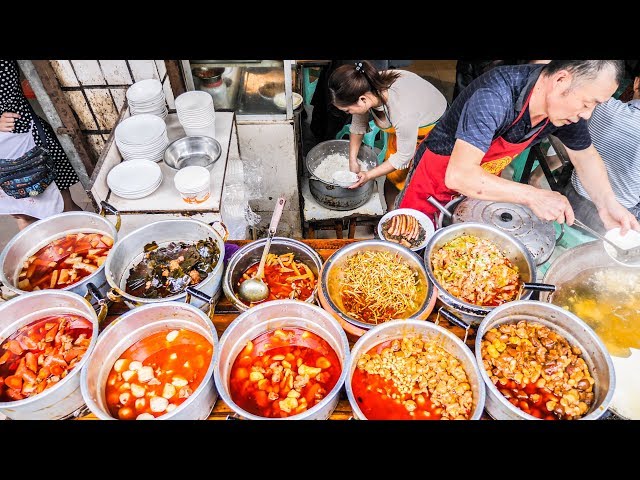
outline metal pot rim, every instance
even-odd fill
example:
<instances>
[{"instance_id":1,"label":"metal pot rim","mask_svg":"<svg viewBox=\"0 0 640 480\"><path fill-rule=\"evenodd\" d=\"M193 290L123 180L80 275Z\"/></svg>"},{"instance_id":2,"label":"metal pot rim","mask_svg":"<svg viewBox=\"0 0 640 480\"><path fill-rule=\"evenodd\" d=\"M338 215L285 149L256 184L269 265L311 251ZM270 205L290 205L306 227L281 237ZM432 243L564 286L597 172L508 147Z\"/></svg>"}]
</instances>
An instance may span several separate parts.
<instances>
[{"instance_id":1,"label":"metal pot rim","mask_svg":"<svg viewBox=\"0 0 640 480\"><path fill-rule=\"evenodd\" d=\"M190 310L204 320L211 331L212 339L213 355L206 373L198 386L186 400L172 411L156 418L159 420L169 420L174 416L178 414L194 401L205 388L209 381L212 381L212 375L219 348L219 341L216 329L210 318L201 310L189 304L182 302L170 301L159 304L154 304L144 305L128 311L123 314L117 319L108 325L99 335L99 341L104 341L116 325L130 317L144 311L152 309L171 307ZM113 420L118 420L107 413L95 403L89 394L87 384L87 368L83 368L81 372L80 381L80 385L83 398L90 409L96 416L102 419ZM104 386L97 385L97 389L98 393L104 393ZM137 340L127 346L128 349L139 340ZM153 323L147 323L146 328ZM165 322L167 319L157 320Z\"/></svg>"},{"instance_id":2,"label":"metal pot rim","mask_svg":"<svg viewBox=\"0 0 640 480\"><path fill-rule=\"evenodd\" d=\"M94 272L79 281L60 289L46 289L44 290L66 291L70 290L80 285L78 284L91 282L94 278L102 272L110 257L110 254L118 239L117 234L118 232L113 224L104 217L98 214L92 212L78 211L71 211L57 214L35 222L19 232L14 236L4 248L0 254L0 282L10 290L18 294L38 293L23 290L13 285L12 281L8 279L4 273L4 264L10 248L28 235L34 228L38 228L45 222L49 223L62 217L74 215L85 215L93 217L102 221L106 224L110 226L111 232L106 232L112 236L114 243L109 251L107 255L107 261ZM56 239L65 234L63 230Z\"/></svg>"},{"instance_id":3,"label":"metal pot rim","mask_svg":"<svg viewBox=\"0 0 640 480\"><path fill-rule=\"evenodd\" d=\"M339 343L341 343L345 353L342 359L337 351L336 354L342 362L342 368L341 373L334 387L327 393L323 399L311 408L298 414L282 418L264 417L250 413L235 403L228 392L228 379L222 380L220 372L220 355L216 356L214 364L214 380L219 394L230 408L246 419L253 420L273 420L277 421L288 420L300 420L313 415L336 397L344 385L351 357L348 339L344 330L330 313L316 305L296 300L283 299L285 300L275 300L255 306L239 315L228 326L220 339L219 344L223 345L234 330L240 328L243 319L250 312L254 314L259 313L260 310L274 306L291 304L292 303L305 305L330 322L335 324L335 328L339 333ZM313 320L303 319L309 321Z\"/></svg>"},{"instance_id":4,"label":"metal pot rim","mask_svg":"<svg viewBox=\"0 0 640 480\"><path fill-rule=\"evenodd\" d=\"M83 357L66 376L52 387L44 390L40 393L21 400L6 402L0 402L0 409L23 407L54 393L64 385L70 382L72 378L77 377L78 372L82 377L83 368L88 362L96 345L99 334L99 327L97 317L94 312L95 319L86 315L82 315L85 319L90 321L93 327L92 335L90 343ZM90 305L83 297L73 292L61 290L40 290L42 291L29 292L25 295L19 296L0 304L0 314L4 307L12 302L27 301L35 296L58 295L68 296L77 300L80 299ZM20 319L16 319L13 323L20 321Z\"/></svg>"}]
</instances>

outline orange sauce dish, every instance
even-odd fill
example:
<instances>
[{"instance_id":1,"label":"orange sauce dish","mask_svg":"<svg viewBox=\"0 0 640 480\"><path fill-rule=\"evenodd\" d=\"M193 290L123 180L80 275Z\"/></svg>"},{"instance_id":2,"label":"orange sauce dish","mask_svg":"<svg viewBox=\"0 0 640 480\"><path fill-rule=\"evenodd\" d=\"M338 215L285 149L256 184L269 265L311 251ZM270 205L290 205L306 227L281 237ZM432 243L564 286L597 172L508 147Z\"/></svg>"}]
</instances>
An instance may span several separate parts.
<instances>
[{"instance_id":1,"label":"orange sauce dish","mask_svg":"<svg viewBox=\"0 0 640 480\"><path fill-rule=\"evenodd\" d=\"M113 244L113 239L101 233L80 233L68 234L51 242L40 249L33 255L23 262L23 267L18 278L18 288L27 291L35 291L45 289L61 289L74 284L98 270L106 260L108 254Z\"/></svg>"},{"instance_id":2,"label":"orange sauce dish","mask_svg":"<svg viewBox=\"0 0 640 480\"><path fill-rule=\"evenodd\" d=\"M311 408L321 401L335 386L341 374L341 364L333 348L323 339L314 333L300 328L284 328L266 332L247 343L233 363L230 376L230 394L233 401L246 411L259 416L271 418L282 418L299 414Z\"/></svg>"},{"instance_id":3,"label":"orange sauce dish","mask_svg":"<svg viewBox=\"0 0 640 480\"><path fill-rule=\"evenodd\" d=\"M269 286L269 296L261 302L279 299L295 299L304 301L311 297L316 285L316 280L314 275L310 268L303 263L295 260L293 252L282 255L268 254L265 264L264 275L263 281ZM238 293L239 285L246 280L252 278L256 275L259 264L259 261L246 270L241 277L236 286L236 296ZM262 302L250 303L250 307Z\"/></svg>"},{"instance_id":4,"label":"orange sauce dish","mask_svg":"<svg viewBox=\"0 0 640 480\"><path fill-rule=\"evenodd\" d=\"M65 314L45 317L22 327L2 342L0 346L0 401L7 402L19 400L33 396L55 385L64 378L82 358L91 342L93 327L89 320L77 315Z\"/></svg>"},{"instance_id":5,"label":"orange sauce dish","mask_svg":"<svg viewBox=\"0 0 640 480\"><path fill-rule=\"evenodd\" d=\"M202 382L210 364L213 353L213 345L202 335L186 329L172 330L167 329L153 334L136 342L125 351L114 364L108 376L105 394L108 408L112 416L123 420L144 419L154 419L172 411L189 398Z\"/></svg>"}]
</instances>

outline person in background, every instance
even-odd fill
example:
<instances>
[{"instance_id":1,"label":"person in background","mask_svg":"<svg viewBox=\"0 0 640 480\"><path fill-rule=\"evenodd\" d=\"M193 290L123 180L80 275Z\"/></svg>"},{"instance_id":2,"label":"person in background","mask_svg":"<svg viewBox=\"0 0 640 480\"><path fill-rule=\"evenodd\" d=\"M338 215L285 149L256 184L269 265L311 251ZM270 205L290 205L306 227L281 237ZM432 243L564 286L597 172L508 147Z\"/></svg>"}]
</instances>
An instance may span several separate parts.
<instances>
[{"instance_id":1,"label":"person in background","mask_svg":"<svg viewBox=\"0 0 640 480\"><path fill-rule=\"evenodd\" d=\"M582 183L597 207L600 218L607 229L619 226L623 235L631 228L640 231L638 220L617 201L609 182L603 161L592 143L586 123L596 106L607 101L617 89L624 69L624 62L617 60L553 60L546 65L532 64L496 67L476 79L462 91L416 152L414 163L418 163L397 202L399 207L415 208L432 217L438 210L426 200L430 195L444 205L460 193L473 198L524 204L543 220L573 223L574 214L567 198L558 192L539 189L499 177L502 170L522 151L552 133L562 141Z\"/></svg>"},{"instance_id":2,"label":"person in background","mask_svg":"<svg viewBox=\"0 0 640 480\"><path fill-rule=\"evenodd\" d=\"M55 162L57 173L56 180L40 195L22 199L17 199L7 195L0 188L0 214L10 214L15 218L21 230L34 221L65 211L82 209L72 200L69 188L79 180L51 126L43 119L38 116L47 137L47 147ZM16 60L0 60L0 159L15 159L20 157L36 145L41 146L41 141L33 122L33 118L19 80L19 68Z\"/></svg>"},{"instance_id":3,"label":"person in background","mask_svg":"<svg viewBox=\"0 0 640 480\"><path fill-rule=\"evenodd\" d=\"M634 215L636 219L640 219L640 75L633 80L633 98L628 102L612 99L596 107L588 124L589 133L595 148L602 158L616 199ZM606 231L597 208L574 169L570 181L564 188L563 193L569 201L577 218L603 235ZM557 168L562 164L552 146L547 153L548 161L551 171ZM532 174L530 184L540 187L544 174L539 166Z\"/></svg>"},{"instance_id":4,"label":"person in background","mask_svg":"<svg viewBox=\"0 0 640 480\"><path fill-rule=\"evenodd\" d=\"M348 188L356 188L373 179L385 175L387 180L387 204L392 205L398 192L402 189L417 146L428 134L447 108L447 100L438 89L415 73L403 70L388 70L379 72L367 61L341 66L331 74L328 83L331 101L338 109L353 116L350 127L349 162L350 170L358 174L358 181ZM370 117L376 125L388 134L386 155L383 163L368 171L360 171L357 157L364 135L368 130Z\"/></svg>"}]
</instances>

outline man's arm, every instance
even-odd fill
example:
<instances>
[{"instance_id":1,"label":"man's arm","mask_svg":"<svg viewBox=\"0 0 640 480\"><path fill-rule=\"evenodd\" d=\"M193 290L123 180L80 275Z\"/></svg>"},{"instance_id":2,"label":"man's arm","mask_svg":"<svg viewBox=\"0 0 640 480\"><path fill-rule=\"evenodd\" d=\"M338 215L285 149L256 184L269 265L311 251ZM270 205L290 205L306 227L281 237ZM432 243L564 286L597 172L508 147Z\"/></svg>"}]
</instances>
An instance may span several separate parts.
<instances>
[{"instance_id":1,"label":"man's arm","mask_svg":"<svg viewBox=\"0 0 640 480\"><path fill-rule=\"evenodd\" d=\"M580 180L596 207L606 229L620 227L622 236L631 228L640 232L640 225L634 215L630 212L616 200L613 190L609 181L605 165L595 146L591 145L583 150L571 150L567 146L566 150Z\"/></svg>"},{"instance_id":2,"label":"man's arm","mask_svg":"<svg viewBox=\"0 0 640 480\"><path fill-rule=\"evenodd\" d=\"M448 188L455 190L469 197L484 200L502 201L520 204L527 206L540 218L546 220L555 220L561 223L566 222L572 225L574 218L573 211L566 197L557 192L537 188L505 179L487 172L480 166L484 153L480 149L461 139L457 139L455 143L445 176L445 183Z\"/></svg>"}]
</instances>

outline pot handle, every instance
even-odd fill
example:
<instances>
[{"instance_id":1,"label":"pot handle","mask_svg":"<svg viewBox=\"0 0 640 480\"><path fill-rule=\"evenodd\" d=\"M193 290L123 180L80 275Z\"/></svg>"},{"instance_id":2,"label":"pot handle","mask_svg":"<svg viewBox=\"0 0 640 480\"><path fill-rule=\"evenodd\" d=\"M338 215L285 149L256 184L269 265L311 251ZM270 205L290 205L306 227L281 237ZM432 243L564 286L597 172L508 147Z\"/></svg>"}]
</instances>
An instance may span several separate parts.
<instances>
[{"instance_id":1,"label":"pot handle","mask_svg":"<svg viewBox=\"0 0 640 480\"><path fill-rule=\"evenodd\" d=\"M467 339L469 331L471 326L465 322L460 318L443 307L440 307L438 311L438 315L441 315L450 322L457 326L461 327L465 330L465 334L463 342L466 344ZM438 323L438 317L435 322L436 326Z\"/></svg>"},{"instance_id":2,"label":"pot handle","mask_svg":"<svg viewBox=\"0 0 640 480\"><path fill-rule=\"evenodd\" d=\"M224 243L225 242L226 242L229 236L229 232L228 229L225 224L221 221L215 220L217 221L210 222L209 224L222 238ZM223 233L220 233L220 232L216 227L218 224L223 231Z\"/></svg>"},{"instance_id":3,"label":"pot handle","mask_svg":"<svg viewBox=\"0 0 640 480\"><path fill-rule=\"evenodd\" d=\"M529 290L545 292L555 292L556 288L556 286L551 284L539 283L529 283L525 282L522 287L523 291L525 289Z\"/></svg>"},{"instance_id":4,"label":"pot handle","mask_svg":"<svg viewBox=\"0 0 640 480\"><path fill-rule=\"evenodd\" d=\"M116 220L115 227L116 231L119 231L121 224L121 216L119 211L114 207L105 201L101 201L101 207L100 215L106 217L106 211L116 216Z\"/></svg>"},{"instance_id":5,"label":"pot handle","mask_svg":"<svg viewBox=\"0 0 640 480\"><path fill-rule=\"evenodd\" d=\"M453 215L450 211L445 208L435 197L431 196L430 195L427 199L428 202L435 207L444 215L448 218L451 219Z\"/></svg>"},{"instance_id":6,"label":"pot handle","mask_svg":"<svg viewBox=\"0 0 640 480\"><path fill-rule=\"evenodd\" d=\"M185 302L189 304L191 303L191 296L208 303L209 307L208 316L213 322L215 311L215 303L212 297L200 291L193 287L189 286L186 290L187 294L185 298Z\"/></svg>"},{"instance_id":7,"label":"pot handle","mask_svg":"<svg viewBox=\"0 0 640 480\"><path fill-rule=\"evenodd\" d=\"M108 306L107 299L105 298L94 284L90 282L87 285L87 292L85 296L85 299L90 302L91 298L94 298L97 302L100 308L98 314L98 325L100 326L106 318L108 311Z\"/></svg>"},{"instance_id":8,"label":"pot handle","mask_svg":"<svg viewBox=\"0 0 640 480\"><path fill-rule=\"evenodd\" d=\"M558 237L555 241L556 245L560 242L563 237L565 233L565 223L561 223L563 224L560 224L561 231L559 236Z\"/></svg>"}]
</instances>

